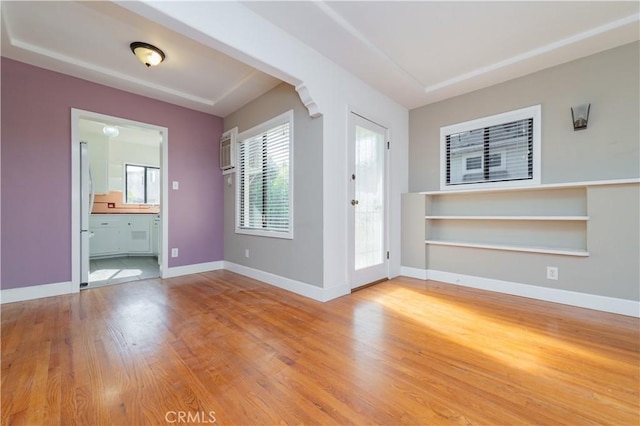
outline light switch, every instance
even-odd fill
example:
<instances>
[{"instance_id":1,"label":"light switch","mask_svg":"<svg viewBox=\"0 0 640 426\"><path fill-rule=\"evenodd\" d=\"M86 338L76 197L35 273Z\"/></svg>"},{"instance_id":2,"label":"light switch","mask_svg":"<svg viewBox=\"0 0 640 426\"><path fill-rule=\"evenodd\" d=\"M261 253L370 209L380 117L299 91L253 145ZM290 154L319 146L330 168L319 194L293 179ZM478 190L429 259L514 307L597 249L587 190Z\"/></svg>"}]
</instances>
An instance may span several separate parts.
<instances>
[{"instance_id":1,"label":"light switch","mask_svg":"<svg viewBox=\"0 0 640 426\"><path fill-rule=\"evenodd\" d=\"M179 182L177 181L173 181L172 184L172 189L175 190L179 190Z\"/></svg>"}]
</instances>

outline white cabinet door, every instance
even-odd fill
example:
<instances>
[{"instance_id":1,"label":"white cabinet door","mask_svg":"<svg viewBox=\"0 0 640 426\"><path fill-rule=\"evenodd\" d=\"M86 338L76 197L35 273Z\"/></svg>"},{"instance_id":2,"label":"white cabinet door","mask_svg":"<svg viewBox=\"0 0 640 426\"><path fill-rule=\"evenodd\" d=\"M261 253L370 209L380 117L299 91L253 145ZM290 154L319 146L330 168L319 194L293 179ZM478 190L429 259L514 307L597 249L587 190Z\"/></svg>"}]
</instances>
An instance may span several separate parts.
<instances>
[{"instance_id":1,"label":"white cabinet door","mask_svg":"<svg viewBox=\"0 0 640 426\"><path fill-rule=\"evenodd\" d=\"M151 215L128 215L125 220L125 229L126 251L129 253L151 253L151 223L153 216Z\"/></svg>"},{"instance_id":2,"label":"white cabinet door","mask_svg":"<svg viewBox=\"0 0 640 426\"><path fill-rule=\"evenodd\" d=\"M92 215L90 218L90 229L91 235L89 239L90 256L100 256L117 254L121 252L120 223L119 218L106 215Z\"/></svg>"},{"instance_id":3,"label":"white cabinet door","mask_svg":"<svg viewBox=\"0 0 640 426\"><path fill-rule=\"evenodd\" d=\"M90 239L90 256L117 254L120 252L120 231L116 228L108 228L99 228L92 231L93 235Z\"/></svg>"},{"instance_id":4,"label":"white cabinet door","mask_svg":"<svg viewBox=\"0 0 640 426\"><path fill-rule=\"evenodd\" d=\"M122 215L110 214L90 215L90 230L92 233L90 240L90 256L126 255L129 254L150 254L154 253L152 242L152 226L155 215L145 214L134 215L132 214Z\"/></svg>"}]
</instances>

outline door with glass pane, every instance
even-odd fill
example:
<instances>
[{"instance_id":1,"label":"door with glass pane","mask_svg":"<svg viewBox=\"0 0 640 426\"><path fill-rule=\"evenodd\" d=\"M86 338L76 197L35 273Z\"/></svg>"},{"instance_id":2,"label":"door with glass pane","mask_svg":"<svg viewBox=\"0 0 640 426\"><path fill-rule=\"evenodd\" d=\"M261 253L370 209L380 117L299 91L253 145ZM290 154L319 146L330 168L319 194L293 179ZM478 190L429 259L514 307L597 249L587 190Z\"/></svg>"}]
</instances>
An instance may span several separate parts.
<instances>
[{"instance_id":1,"label":"door with glass pane","mask_svg":"<svg viewBox=\"0 0 640 426\"><path fill-rule=\"evenodd\" d=\"M349 208L349 264L351 279L351 289L388 277L387 258L387 246L386 193L387 184L386 173L387 141L387 129L354 113L350 113L349 128L349 165L350 169L349 184L350 189Z\"/></svg>"}]
</instances>

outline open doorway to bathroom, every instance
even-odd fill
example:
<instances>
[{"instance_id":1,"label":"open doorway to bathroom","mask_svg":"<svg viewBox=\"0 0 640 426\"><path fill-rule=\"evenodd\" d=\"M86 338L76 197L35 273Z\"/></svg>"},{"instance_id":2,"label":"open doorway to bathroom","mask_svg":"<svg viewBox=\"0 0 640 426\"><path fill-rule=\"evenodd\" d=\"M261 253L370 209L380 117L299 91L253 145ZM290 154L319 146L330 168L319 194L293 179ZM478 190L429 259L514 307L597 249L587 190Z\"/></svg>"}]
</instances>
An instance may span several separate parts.
<instances>
[{"instance_id":1,"label":"open doorway to bathroom","mask_svg":"<svg viewBox=\"0 0 640 426\"><path fill-rule=\"evenodd\" d=\"M166 130L142 123L77 110L73 110L75 117L73 140L78 146L78 181L79 241L78 254L79 284L82 289L160 277L163 260L163 197L165 193L163 183L163 146L166 142Z\"/></svg>"}]
</instances>

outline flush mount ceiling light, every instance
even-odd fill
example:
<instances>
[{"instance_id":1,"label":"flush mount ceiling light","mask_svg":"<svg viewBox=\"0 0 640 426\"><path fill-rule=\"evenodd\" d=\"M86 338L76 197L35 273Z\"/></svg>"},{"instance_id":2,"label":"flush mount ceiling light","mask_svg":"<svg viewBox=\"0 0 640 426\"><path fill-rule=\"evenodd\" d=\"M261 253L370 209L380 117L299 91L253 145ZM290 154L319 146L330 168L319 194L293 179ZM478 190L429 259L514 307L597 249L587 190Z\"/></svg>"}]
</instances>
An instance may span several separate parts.
<instances>
[{"instance_id":1,"label":"flush mount ceiling light","mask_svg":"<svg viewBox=\"0 0 640 426\"><path fill-rule=\"evenodd\" d=\"M118 136L119 134L119 130L117 127L109 125L105 125L103 128L103 134L107 136L108 137L114 138Z\"/></svg>"},{"instance_id":2,"label":"flush mount ceiling light","mask_svg":"<svg viewBox=\"0 0 640 426\"><path fill-rule=\"evenodd\" d=\"M163 51L156 47L150 44L142 42L132 42L130 45L131 50L136 57L144 64L148 67L155 66L161 63L165 59L165 55Z\"/></svg>"}]
</instances>

